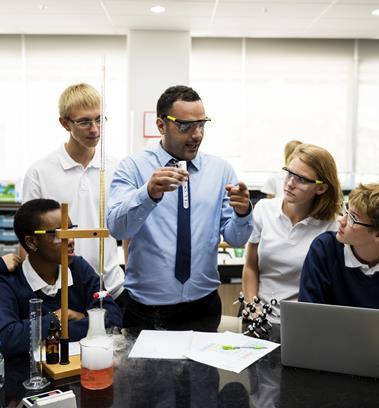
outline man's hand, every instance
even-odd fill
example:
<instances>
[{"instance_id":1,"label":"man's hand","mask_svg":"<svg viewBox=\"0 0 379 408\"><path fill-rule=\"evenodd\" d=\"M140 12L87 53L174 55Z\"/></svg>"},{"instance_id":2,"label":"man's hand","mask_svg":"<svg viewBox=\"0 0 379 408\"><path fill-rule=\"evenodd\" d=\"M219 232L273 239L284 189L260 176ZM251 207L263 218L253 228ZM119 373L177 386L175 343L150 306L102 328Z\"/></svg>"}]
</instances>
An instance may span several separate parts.
<instances>
[{"instance_id":1,"label":"man's hand","mask_svg":"<svg viewBox=\"0 0 379 408\"><path fill-rule=\"evenodd\" d=\"M162 198L164 192L175 191L180 185L188 180L189 173L187 171L174 167L163 167L156 170L153 174L147 186L148 193L152 199L158 200Z\"/></svg>"},{"instance_id":2,"label":"man's hand","mask_svg":"<svg viewBox=\"0 0 379 408\"><path fill-rule=\"evenodd\" d=\"M250 208L249 193L247 186L242 182L238 182L237 185L228 184L225 188L227 190L230 201L230 206L232 206L237 214L241 216L246 216L250 212Z\"/></svg>"},{"instance_id":3,"label":"man's hand","mask_svg":"<svg viewBox=\"0 0 379 408\"><path fill-rule=\"evenodd\" d=\"M82 319L86 316L83 313L68 309L68 320L75 320L77 321ZM54 313L58 318L61 323L61 309L57 309L59 310L54 311Z\"/></svg>"},{"instance_id":4,"label":"man's hand","mask_svg":"<svg viewBox=\"0 0 379 408\"><path fill-rule=\"evenodd\" d=\"M9 272L13 272L17 266L21 261L21 259L18 255L14 254L4 254L2 258Z\"/></svg>"}]
</instances>

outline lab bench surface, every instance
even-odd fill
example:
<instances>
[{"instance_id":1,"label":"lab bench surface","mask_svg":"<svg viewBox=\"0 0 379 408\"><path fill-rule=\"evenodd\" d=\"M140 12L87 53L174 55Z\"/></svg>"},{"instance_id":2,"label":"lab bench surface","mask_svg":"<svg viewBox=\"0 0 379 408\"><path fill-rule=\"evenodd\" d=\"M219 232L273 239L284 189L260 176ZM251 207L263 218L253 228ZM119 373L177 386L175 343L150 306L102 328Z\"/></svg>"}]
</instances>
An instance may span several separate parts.
<instances>
[{"instance_id":1,"label":"lab bench surface","mask_svg":"<svg viewBox=\"0 0 379 408\"><path fill-rule=\"evenodd\" d=\"M188 360L179 360L131 359L127 357L135 341L135 335L128 333L122 341L123 346L115 353L114 384L107 389L99 391L90 391L81 387L78 376L52 385L50 389L60 388L64 391L73 390L76 396L78 407L97 407L101 408L116 407L131 408L170 407L239 408L324 408L328 407L339 408L378 407L379 395L379 380L368 378L309 370L283 367L280 361L280 347L238 374L226 371ZM16 407L27 394L21 383L29 376L28 367L29 360L26 355L6 360L5 368L6 382L0 393L0 407ZM223 325L223 330L239 331L242 327L237 318L227 318ZM272 341L278 341L279 328L274 326L271 337ZM204 330L204 325L199 326Z\"/></svg>"}]
</instances>

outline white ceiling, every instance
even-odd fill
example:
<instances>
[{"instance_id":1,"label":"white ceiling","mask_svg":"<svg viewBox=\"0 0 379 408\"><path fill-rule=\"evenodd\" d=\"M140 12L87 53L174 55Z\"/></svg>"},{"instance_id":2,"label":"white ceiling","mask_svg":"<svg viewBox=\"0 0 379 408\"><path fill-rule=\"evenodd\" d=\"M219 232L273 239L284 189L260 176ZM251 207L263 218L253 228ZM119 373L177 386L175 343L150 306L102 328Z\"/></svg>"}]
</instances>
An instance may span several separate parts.
<instances>
[{"instance_id":1,"label":"white ceiling","mask_svg":"<svg viewBox=\"0 0 379 408\"><path fill-rule=\"evenodd\" d=\"M189 30L192 36L254 37L323 38L379 38L379 17L371 16L371 11L379 7L379 0L195 0L22 0L0 0L0 34L127 34L130 29L157 30ZM149 7L160 4L166 8L166 12L161 14L152 14Z\"/></svg>"}]
</instances>

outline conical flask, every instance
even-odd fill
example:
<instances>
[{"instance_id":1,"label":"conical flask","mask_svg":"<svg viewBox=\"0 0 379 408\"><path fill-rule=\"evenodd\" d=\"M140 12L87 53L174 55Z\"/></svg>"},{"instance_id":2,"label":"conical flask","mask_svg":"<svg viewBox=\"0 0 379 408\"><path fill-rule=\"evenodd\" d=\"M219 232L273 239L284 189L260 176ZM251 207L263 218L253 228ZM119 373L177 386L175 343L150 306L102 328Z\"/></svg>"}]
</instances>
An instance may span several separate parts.
<instances>
[{"instance_id":1,"label":"conical flask","mask_svg":"<svg viewBox=\"0 0 379 408\"><path fill-rule=\"evenodd\" d=\"M86 337L80 340L81 352L81 385L88 389L97 390L106 388L112 385L113 381L113 341L112 337L107 335L105 331L105 310L101 308L97 309L92 309L88 310L89 322L89 329Z\"/></svg>"}]
</instances>

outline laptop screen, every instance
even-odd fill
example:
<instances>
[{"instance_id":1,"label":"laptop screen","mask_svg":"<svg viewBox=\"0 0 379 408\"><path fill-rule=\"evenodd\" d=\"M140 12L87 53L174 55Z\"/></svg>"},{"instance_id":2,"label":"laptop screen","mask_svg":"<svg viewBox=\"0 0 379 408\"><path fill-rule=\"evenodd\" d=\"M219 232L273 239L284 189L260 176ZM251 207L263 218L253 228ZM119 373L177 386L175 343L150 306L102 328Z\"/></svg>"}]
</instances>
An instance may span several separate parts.
<instances>
[{"instance_id":1,"label":"laptop screen","mask_svg":"<svg viewBox=\"0 0 379 408\"><path fill-rule=\"evenodd\" d=\"M281 314L281 356L283 365L357 375L374 377L379 378L379 310L374 309L285 301L280 302Z\"/></svg>"}]
</instances>

